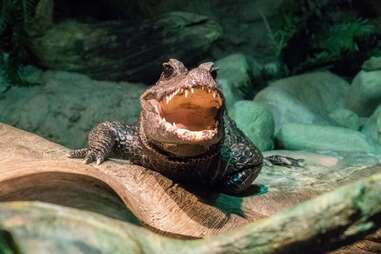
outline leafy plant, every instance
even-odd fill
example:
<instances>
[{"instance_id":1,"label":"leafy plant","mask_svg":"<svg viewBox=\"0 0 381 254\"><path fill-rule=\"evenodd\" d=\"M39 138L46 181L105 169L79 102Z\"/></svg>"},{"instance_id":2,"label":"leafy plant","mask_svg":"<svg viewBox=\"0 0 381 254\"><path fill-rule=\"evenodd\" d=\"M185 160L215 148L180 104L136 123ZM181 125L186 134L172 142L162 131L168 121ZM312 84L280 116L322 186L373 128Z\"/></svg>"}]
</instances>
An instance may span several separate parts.
<instances>
[{"instance_id":1,"label":"leafy plant","mask_svg":"<svg viewBox=\"0 0 381 254\"><path fill-rule=\"evenodd\" d=\"M275 27L274 39L277 51L280 57L286 64L292 73L298 73L310 69L339 64L344 61L352 61L352 68L355 72L356 67L362 60L375 44L379 33L374 25L359 13L353 6L353 0L293 0L292 4L288 4L285 8L281 8Z\"/></svg>"},{"instance_id":2,"label":"leafy plant","mask_svg":"<svg viewBox=\"0 0 381 254\"><path fill-rule=\"evenodd\" d=\"M367 20L363 19L350 17L348 20L344 20L338 23L331 26L325 31L320 34L315 47L334 55L335 54L340 54L346 52L355 51L359 51L358 41L362 38L370 36L376 32L376 29L374 25L370 24Z\"/></svg>"},{"instance_id":3,"label":"leafy plant","mask_svg":"<svg viewBox=\"0 0 381 254\"><path fill-rule=\"evenodd\" d=\"M0 66L3 70L3 77L12 85L30 85L26 82L22 82L18 74L18 68L27 62L29 58L27 47L28 39L28 29L33 22L33 18L36 4L37 4L37 0L0 0L0 54L1 52Z\"/></svg>"},{"instance_id":4,"label":"leafy plant","mask_svg":"<svg viewBox=\"0 0 381 254\"><path fill-rule=\"evenodd\" d=\"M282 24L279 30L277 30L274 34L274 39L276 47L276 51L279 56L280 54L283 49L287 44L287 43L298 30L298 26L297 25L298 21L296 16L288 15L283 14L281 18L281 24Z\"/></svg>"},{"instance_id":5,"label":"leafy plant","mask_svg":"<svg viewBox=\"0 0 381 254\"><path fill-rule=\"evenodd\" d=\"M367 51L371 51L368 47L360 44L368 45L376 36L378 32L375 26L367 20L349 16L348 17L335 23L325 27L325 29L319 32L317 36L312 37L312 44L309 50L309 54L307 58L298 68L303 69L318 65L327 65L347 59L351 61L351 65L359 67L364 57L367 58Z\"/></svg>"},{"instance_id":6,"label":"leafy plant","mask_svg":"<svg viewBox=\"0 0 381 254\"><path fill-rule=\"evenodd\" d=\"M8 91L11 87L12 86L34 86L39 84L27 81L24 77L25 77L25 73L23 73L23 66L16 64L9 54L5 53L0 53L0 93L4 93Z\"/></svg>"}]
</instances>

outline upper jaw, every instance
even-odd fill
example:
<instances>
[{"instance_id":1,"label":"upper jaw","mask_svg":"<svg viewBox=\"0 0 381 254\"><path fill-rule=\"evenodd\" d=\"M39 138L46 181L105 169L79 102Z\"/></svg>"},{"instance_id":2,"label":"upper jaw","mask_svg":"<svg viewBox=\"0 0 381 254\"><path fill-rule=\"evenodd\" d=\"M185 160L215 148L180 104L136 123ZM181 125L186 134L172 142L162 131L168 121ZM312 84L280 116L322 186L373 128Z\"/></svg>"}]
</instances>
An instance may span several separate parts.
<instances>
[{"instance_id":1,"label":"upper jaw","mask_svg":"<svg viewBox=\"0 0 381 254\"><path fill-rule=\"evenodd\" d=\"M143 115L145 116L147 127L150 131L152 136L159 142L168 143L174 142L184 144L213 144L218 143L221 137L220 124L220 116L223 109L223 105L224 99L222 93L214 86L200 85L184 86L180 87L159 95L153 91L145 94L142 98ZM199 119L206 119L204 121Z\"/></svg>"},{"instance_id":2,"label":"upper jaw","mask_svg":"<svg viewBox=\"0 0 381 254\"><path fill-rule=\"evenodd\" d=\"M201 85L197 85L194 84L190 85L186 85L172 90L168 92L164 93L156 100L160 101L164 101L168 103L172 100L174 96L183 95L187 97L192 94L198 89L200 89L211 94L214 98L218 98L216 97L222 98L222 94L215 86ZM222 105L222 101L221 99L221 103Z\"/></svg>"}]
</instances>

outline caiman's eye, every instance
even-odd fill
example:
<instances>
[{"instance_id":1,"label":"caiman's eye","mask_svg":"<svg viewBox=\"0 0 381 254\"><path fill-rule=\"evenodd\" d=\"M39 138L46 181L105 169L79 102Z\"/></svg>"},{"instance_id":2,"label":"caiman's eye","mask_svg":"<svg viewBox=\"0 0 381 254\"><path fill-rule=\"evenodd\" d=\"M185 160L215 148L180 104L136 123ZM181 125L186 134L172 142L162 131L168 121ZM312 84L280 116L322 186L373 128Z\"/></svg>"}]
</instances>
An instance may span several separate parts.
<instances>
[{"instance_id":1,"label":"caiman's eye","mask_svg":"<svg viewBox=\"0 0 381 254\"><path fill-rule=\"evenodd\" d=\"M175 70L174 70L173 66L172 66L168 63L164 63L163 65L163 69L162 76L163 78L168 79L172 76L173 76Z\"/></svg>"},{"instance_id":2,"label":"caiman's eye","mask_svg":"<svg viewBox=\"0 0 381 254\"><path fill-rule=\"evenodd\" d=\"M213 68L210 72L214 80L217 78L217 68Z\"/></svg>"}]
</instances>

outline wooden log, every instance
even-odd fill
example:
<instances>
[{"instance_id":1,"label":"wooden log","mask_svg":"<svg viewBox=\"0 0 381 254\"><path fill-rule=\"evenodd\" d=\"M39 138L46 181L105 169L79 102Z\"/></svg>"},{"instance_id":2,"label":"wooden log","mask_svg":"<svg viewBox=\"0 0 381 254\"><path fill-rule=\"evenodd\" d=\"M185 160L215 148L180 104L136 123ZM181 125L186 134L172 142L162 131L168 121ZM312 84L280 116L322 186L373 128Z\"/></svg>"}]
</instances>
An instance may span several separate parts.
<instances>
[{"instance_id":1,"label":"wooden log","mask_svg":"<svg viewBox=\"0 0 381 254\"><path fill-rule=\"evenodd\" d=\"M339 246L353 241L380 228L381 224L381 174L377 174L340 188L334 191L305 202L295 207L258 222L244 226L233 232L226 233L194 245L193 249L194 253L302 253L307 250L311 253L324 253Z\"/></svg>"},{"instance_id":2,"label":"wooden log","mask_svg":"<svg viewBox=\"0 0 381 254\"><path fill-rule=\"evenodd\" d=\"M367 234L380 227L381 196L377 195L380 189L380 166L366 168L349 166L335 171L336 158L314 154L308 156L307 166L302 170L276 168L265 168L257 182L266 186L268 190L262 185L253 186L254 191L242 197L236 197L215 193L211 193L178 185L157 173L137 166L130 165L123 161L110 160L100 166L86 165L79 161L66 158L67 149L36 136L5 125L0 124L0 201L35 200L48 202L98 213L115 219L108 219L102 216L105 225L97 225L112 234L116 234L107 225L124 225L121 234L130 242L138 246L144 245L144 253L175 252L181 247L184 253L232 253L242 251L264 253L294 253L304 249L320 251L333 250L361 239ZM36 220L29 220L28 211L34 208L28 204L8 212L9 207L5 205L0 210L0 225L4 225L3 220L10 221L4 229L16 234L12 228L19 226L17 219L6 218L1 216L23 214L22 224L26 231L32 227L42 234L47 224L39 225L37 221L52 220L62 221L71 218L77 222L69 228L55 229L58 235L61 229L67 233L77 229L76 238L86 234L78 229L88 213L82 212L76 220L76 215L68 215L64 218L59 217L70 210L56 208L52 218L46 217L40 208L36 208ZM154 234L121 221L125 221L144 226L162 234L184 238L207 238L204 240L191 241L175 240ZM374 249L379 247L380 236L375 234L365 240L357 243ZM95 235L90 234L85 240L94 245ZM22 232L22 237L38 238L33 243L42 239ZM53 234L56 244L65 240ZM319 194L330 190L335 191L319 197ZM294 206L313 197L317 197L296 207ZM316 167L318 161L326 167ZM366 176L371 177L352 183ZM336 190L337 186L349 184ZM122 207L128 207L130 212Z\"/></svg>"},{"instance_id":3,"label":"wooden log","mask_svg":"<svg viewBox=\"0 0 381 254\"><path fill-rule=\"evenodd\" d=\"M72 71L86 74L95 79L102 80L123 80L153 82L161 73L161 63L173 58L181 59L187 66L192 66L204 57L213 43L222 35L222 28L215 22L207 17L191 13L181 12L172 12L151 20L147 20L142 23L132 23L125 21L113 21L94 23L83 23L71 20L52 25L50 29L42 32L30 31L31 36L30 50L40 65L50 69Z\"/></svg>"},{"instance_id":4,"label":"wooden log","mask_svg":"<svg viewBox=\"0 0 381 254\"><path fill-rule=\"evenodd\" d=\"M157 235L144 229L94 214L61 207L38 203L13 202L0 204L0 226L12 234L21 250L28 250L29 253L82 253L131 253L276 253L322 253L348 243L373 231L380 226L381 216L381 196L379 192L381 185L381 173L340 188L335 191L328 193L271 217L242 227L233 231L203 240L177 240ZM336 252L340 253L362 253L360 252ZM379 253L379 247L376 251L366 253Z\"/></svg>"}]
</instances>

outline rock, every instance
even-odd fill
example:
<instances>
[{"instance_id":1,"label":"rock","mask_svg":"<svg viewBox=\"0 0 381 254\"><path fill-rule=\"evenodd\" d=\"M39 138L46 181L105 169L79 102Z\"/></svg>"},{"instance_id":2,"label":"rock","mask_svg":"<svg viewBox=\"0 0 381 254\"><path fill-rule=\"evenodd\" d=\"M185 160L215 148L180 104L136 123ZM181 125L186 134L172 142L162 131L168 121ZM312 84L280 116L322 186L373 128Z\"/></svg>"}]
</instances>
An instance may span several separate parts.
<instances>
[{"instance_id":1,"label":"rock","mask_svg":"<svg viewBox=\"0 0 381 254\"><path fill-rule=\"evenodd\" d=\"M40 71L31 71L24 76L30 81L41 83L41 85L30 87L14 87L11 89L0 98L0 122L8 123L23 129L31 131L56 142L71 147L80 147L84 145L87 137L88 131L94 127L97 123L107 120L119 120L123 122L132 122L136 120L140 112L139 95L147 88L143 85L124 82L107 82L95 81L84 75L72 73L56 71L48 71L44 73Z\"/></svg>"},{"instance_id":2,"label":"rock","mask_svg":"<svg viewBox=\"0 0 381 254\"><path fill-rule=\"evenodd\" d=\"M272 115L265 107L256 103L252 101L239 101L234 104L233 110L230 112L232 117L235 121L239 129L241 129L260 150L263 151L270 150L274 148L273 140L274 136L274 123Z\"/></svg>"},{"instance_id":3,"label":"rock","mask_svg":"<svg viewBox=\"0 0 381 254\"><path fill-rule=\"evenodd\" d=\"M338 125L342 127L345 127L350 129L357 130L359 129L361 125L361 121L358 115L352 111L345 109L337 109L329 114L329 115L331 118L331 119L335 120Z\"/></svg>"},{"instance_id":4,"label":"rock","mask_svg":"<svg viewBox=\"0 0 381 254\"><path fill-rule=\"evenodd\" d=\"M363 133L368 137L375 141L376 142L381 145L381 104L377 109L367 121L362 129L362 133Z\"/></svg>"},{"instance_id":5,"label":"rock","mask_svg":"<svg viewBox=\"0 0 381 254\"><path fill-rule=\"evenodd\" d=\"M362 67L363 70L366 71L374 71L381 70L381 57L371 57L369 60L365 61Z\"/></svg>"},{"instance_id":6,"label":"rock","mask_svg":"<svg viewBox=\"0 0 381 254\"><path fill-rule=\"evenodd\" d=\"M378 154L381 153L381 147L368 139L365 135L360 132L344 128L339 127L314 125L290 123L284 125L280 130L276 138L282 148L290 150L306 150L315 151L324 150L328 151L351 152L374 153Z\"/></svg>"},{"instance_id":7,"label":"rock","mask_svg":"<svg viewBox=\"0 0 381 254\"><path fill-rule=\"evenodd\" d=\"M224 31L220 40L212 46L213 50L212 52L214 60L225 56L231 52L236 52L238 49L246 55L252 56L262 64L276 60L278 56L274 47L273 41L271 41L271 32L265 23L264 18L271 24L277 14L277 11L282 8L282 4L286 0L258 0L254 1L250 0L230 1L197 1L159 0L150 2L152 1L138 2L147 16L152 16L173 11L186 11L205 15L214 19L221 25ZM115 11L128 13L131 8L132 2L128 0L108 0L107 3L112 4Z\"/></svg>"},{"instance_id":8,"label":"rock","mask_svg":"<svg viewBox=\"0 0 381 254\"><path fill-rule=\"evenodd\" d=\"M228 109L233 107L234 103L238 101L250 98L250 94L253 90L251 82L251 73L252 69L247 58L242 54L233 54L221 59L216 62L218 83L222 90L224 94L226 100L226 104Z\"/></svg>"},{"instance_id":9,"label":"rock","mask_svg":"<svg viewBox=\"0 0 381 254\"><path fill-rule=\"evenodd\" d=\"M343 108L344 104L344 99L349 87L347 82L334 74L327 72L315 72L291 77L273 82L266 88L261 91L255 96L254 101L263 105L272 112L275 122L275 132L277 133L282 126L287 123L319 124L322 125L335 125L335 121L329 118L329 114L339 108Z\"/></svg>"},{"instance_id":10,"label":"rock","mask_svg":"<svg viewBox=\"0 0 381 254\"><path fill-rule=\"evenodd\" d=\"M238 49L245 54L253 57L261 64L265 64L277 60L279 56L271 36L272 31L269 27L272 23L285 0L240 0L239 2L235 1L226 1L222 3L221 1L211 1L215 3L212 6L213 14L224 29L224 33L221 42L215 44L213 52L215 56L220 56L229 52L234 52Z\"/></svg>"},{"instance_id":11,"label":"rock","mask_svg":"<svg viewBox=\"0 0 381 254\"><path fill-rule=\"evenodd\" d=\"M381 103L381 70L376 71L372 71L368 72L366 71L362 71L357 75L353 81L347 96L346 99L346 107L356 113L360 116L366 117L371 115L374 111Z\"/></svg>"},{"instance_id":12,"label":"rock","mask_svg":"<svg viewBox=\"0 0 381 254\"><path fill-rule=\"evenodd\" d=\"M213 43L221 36L222 31L219 25L205 16L183 12L171 12L150 20L137 24L125 21L111 21L100 23L82 23L75 21L63 21L40 35L33 38L30 44L30 50L40 64L50 69L78 72L86 74L95 79L102 80L137 80L149 83L155 81L161 72L161 63L171 58L180 59L186 65L193 65L204 57Z\"/></svg>"}]
</instances>

